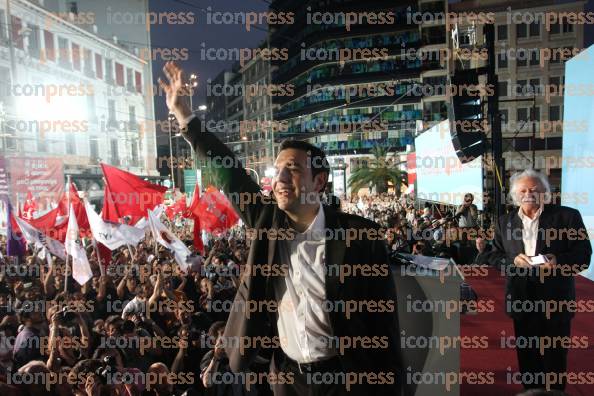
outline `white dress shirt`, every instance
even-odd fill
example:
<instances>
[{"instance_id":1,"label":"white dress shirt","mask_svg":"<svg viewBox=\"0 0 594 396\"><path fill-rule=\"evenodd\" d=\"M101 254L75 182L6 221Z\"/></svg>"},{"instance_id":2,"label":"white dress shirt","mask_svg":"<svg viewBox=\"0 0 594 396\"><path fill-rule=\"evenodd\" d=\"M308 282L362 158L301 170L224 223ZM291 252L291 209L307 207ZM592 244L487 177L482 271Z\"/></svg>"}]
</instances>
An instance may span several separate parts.
<instances>
[{"instance_id":1,"label":"white dress shirt","mask_svg":"<svg viewBox=\"0 0 594 396\"><path fill-rule=\"evenodd\" d=\"M281 347L285 354L290 358L300 363L308 363L325 360L337 354L333 343L328 343L333 335L328 312L321 308L326 300L325 275L325 240L324 236L325 222L324 212L321 204L317 216L304 233L295 233L295 239L291 241L278 241L280 264L288 266L288 273L286 277L277 277L274 283L274 290L276 299L279 303L277 325Z\"/></svg>"},{"instance_id":2,"label":"white dress shirt","mask_svg":"<svg viewBox=\"0 0 594 396\"><path fill-rule=\"evenodd\" d=\"M518 213L523 225L522 236L524 247L524 253L528 256L536 256L536 247L538 232L539 222L539 218L543 210L542 205L537 212L533 220L525 214L520 206Z\"/></svg>"}]
</instances>

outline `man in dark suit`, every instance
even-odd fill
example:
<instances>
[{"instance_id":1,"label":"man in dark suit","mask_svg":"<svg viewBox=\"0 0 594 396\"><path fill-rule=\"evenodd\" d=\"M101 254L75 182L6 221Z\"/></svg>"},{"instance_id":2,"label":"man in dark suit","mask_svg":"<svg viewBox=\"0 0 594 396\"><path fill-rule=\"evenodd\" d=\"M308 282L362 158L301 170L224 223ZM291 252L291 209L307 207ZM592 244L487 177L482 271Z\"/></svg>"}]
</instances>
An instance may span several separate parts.
<instances>
[{"instance_id":1,"label":"man in dark suit","mask_svg":"<svg viewBox=\"0 0 594 396\"><path fill-rule=\"evenodd\" d=\"M267 349L272 350L270 372L278 377L269 377L275 395L320 395L329 396L349 394L382 395L399 395L400 367L395 285L388 264L387 248L377 224L358 216L342 213L329 206L322 205L320 198L328 179L329 165L322 151L306 142L292 141L283 143L276 159L272 198L263 196L258 185L249 177L232 152L211 133L202 129L179 94L183 92L182 71L170 61L163 69L170 83L159 82L167 95L167 104L180 123L183 135L200 156L213 159L213 167L218 167L223 188L248 229L248 235L254 235L246 267L250 270L242 279L225 329L226 351L231 369L235 372L249 371L256 357ZM352 272L357 268L375 268L376 272ZM254 305L262 308L250 311Z\"/></svg>"},{"instance_id":2,"label":"man in dark suit","mask_svg":"<svg viewBox=\"0 0 594 396\"><path fill-rule=\"evenodd\" d=\"M525 388L543 388L547 385L554 389L564 389L568 350L564 347L569 343L571 323L575 310L575 285L574 276L589 266L592 250L586 229L579 212L571 208L546 204L550 199L550 186L545 176L533 170L527 170L511 177L510 195L518 209L501 217L496 226L493 250L489 255L489 263L493 265L504 259L507 280L506 287L506 310L514 322L518 363ZM554 379L548 384L544 383L538 373L553 373ZM565 342L555 341L553 337L565 337ZM540 342L544 347L542 356L539 349Z\"/></svg>"}]
</instances>

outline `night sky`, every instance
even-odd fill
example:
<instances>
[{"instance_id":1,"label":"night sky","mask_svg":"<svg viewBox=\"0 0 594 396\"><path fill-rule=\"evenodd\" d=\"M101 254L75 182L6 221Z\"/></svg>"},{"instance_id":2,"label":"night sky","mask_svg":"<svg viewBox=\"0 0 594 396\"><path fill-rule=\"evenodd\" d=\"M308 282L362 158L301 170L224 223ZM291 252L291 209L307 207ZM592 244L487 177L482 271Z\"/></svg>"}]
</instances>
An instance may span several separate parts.
<instances>
[{"instance_id":1,"label":"night sky","mask_svg":"<svg viewBox=\"0 0 594 396\"><path fill-rule=\"evenodd\" d=\"M202 42L206 48L254 48L266 38L267 25L260 25L248 32L244 25L232 24L223 25L207 24L208 7L212 7L211 12L234 12L243 11L264 12L268 10L268 3L262 0L226 0L222 1L204 0L150 0L150 7L152 12L194 12L195 23L191 25L153 25L151 37L153 48L162 47L184 49L188 49L188 60L178 62L188 74L195 73L199 76L199 83L198 90L194 98L194 108L206 103L206 81L213 78L224 69L229 69L234 60L201 60ZM155 103L155 116L157 120L165 120L167 115L164 98L156 98ZM158 82L156 77L163 76L162 69L165 62L161 59L157 59L153 64L154 83Z\"/></svg>"}]
</instances>

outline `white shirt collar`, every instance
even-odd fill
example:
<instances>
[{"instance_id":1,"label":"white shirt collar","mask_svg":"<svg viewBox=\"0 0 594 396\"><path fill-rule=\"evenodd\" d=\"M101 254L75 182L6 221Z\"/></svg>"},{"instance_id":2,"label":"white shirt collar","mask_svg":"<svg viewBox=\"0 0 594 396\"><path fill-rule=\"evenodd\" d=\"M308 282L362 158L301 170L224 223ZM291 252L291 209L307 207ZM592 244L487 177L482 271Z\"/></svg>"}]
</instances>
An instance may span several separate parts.
<instances>
[{"instance_id":1,"label":"white shirt collar","mask_svg":"<svg viewBox=\"0 0 594 396\"><path fill-rule=\"evenodd\" d=\"M533 221L538 220L543 210L543 206L541 205L539 209L536 213L535 217L533 219L529 217L525 214L524 213L521 207L519 208L518 213L519 216L522 221Z\"/></svg>"},{"instance_id":2,"label":"white shirt collar","mask_svg":"<svg viewBox=\"0 0 594 396\"><path fill-rule=\"evenodd\" d=\"M318 212L316 216L312 222L306 230L302 233L297 233L297 235L303 236L311 234L317 235L324 230L325 224L325 215L322 204L320 204Z\"/></svg>"}]
</instances>

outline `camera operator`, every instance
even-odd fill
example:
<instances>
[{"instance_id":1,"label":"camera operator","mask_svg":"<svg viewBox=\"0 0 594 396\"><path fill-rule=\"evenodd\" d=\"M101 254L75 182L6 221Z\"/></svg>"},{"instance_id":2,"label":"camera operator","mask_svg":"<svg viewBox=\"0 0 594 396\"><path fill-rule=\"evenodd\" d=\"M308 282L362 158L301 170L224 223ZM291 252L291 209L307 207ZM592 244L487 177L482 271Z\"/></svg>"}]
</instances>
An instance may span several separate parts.
<instances>
[{"instance_id":1,"label":"camera operator","mask_svg":"<svg viewBox=\"0 0 594 396\"><path fill-rule=\"evenodd\" d=\"M478 226L478 210L476 205L472 203L475 197L470 193L466 193L464 197L464 204L460 205L457 211L455 216L458 217L458 226L461 228L473 228Z\"/></svg>"}]
</instances>

